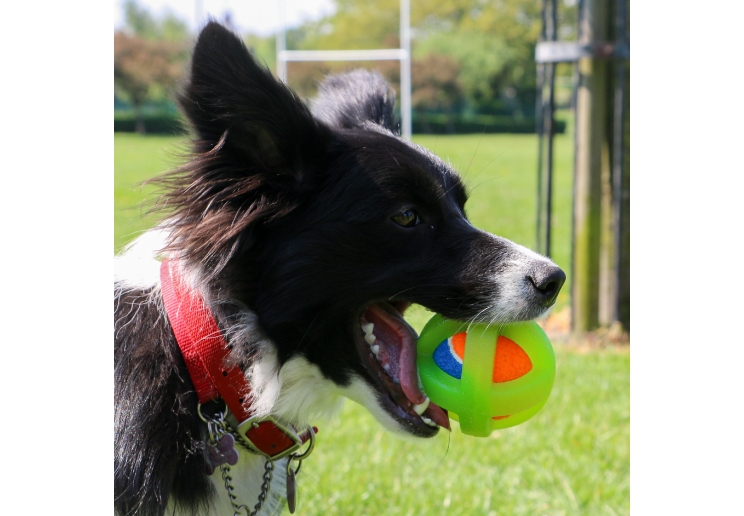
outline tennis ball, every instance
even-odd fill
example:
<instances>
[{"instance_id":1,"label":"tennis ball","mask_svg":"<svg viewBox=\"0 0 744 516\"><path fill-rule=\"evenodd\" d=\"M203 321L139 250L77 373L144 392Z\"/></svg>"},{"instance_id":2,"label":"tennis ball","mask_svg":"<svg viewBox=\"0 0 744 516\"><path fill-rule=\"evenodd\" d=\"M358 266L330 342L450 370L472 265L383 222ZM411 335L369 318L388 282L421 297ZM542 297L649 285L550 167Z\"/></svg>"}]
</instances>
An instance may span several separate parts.
<instances>
[{"instance_id":1,"label":"tennis ball","mask_svg":"<svg viewBox=\"0 0 744 516\"><path fill-rule=\"evenodd\" d=\"M437 313L425 326L418 340L417 353L418 369L424 392L437 405L448 410L450 417L460 422L461 431L468 435L486 437L494 430L518 425L532 417L544 406L551 392L555 375L555 356L549 340L539 325L534 322L523 322L497 325L471 324L446 319Z\"/></svg>"}]
</instances>

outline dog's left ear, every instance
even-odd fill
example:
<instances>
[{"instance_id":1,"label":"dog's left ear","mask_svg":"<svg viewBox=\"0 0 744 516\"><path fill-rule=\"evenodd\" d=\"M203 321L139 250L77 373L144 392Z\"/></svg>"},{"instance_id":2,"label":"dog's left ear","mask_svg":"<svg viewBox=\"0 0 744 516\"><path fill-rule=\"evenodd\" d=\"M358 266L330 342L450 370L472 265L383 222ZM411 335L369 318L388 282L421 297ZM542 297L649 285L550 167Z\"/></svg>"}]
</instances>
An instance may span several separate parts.
<instances>
[{"instance_id":1,"label":"dog's left ear","mask_svg":"<svg viewBox=\"0 0 744 516\"><path fill-rule=\"evenodd\" d=\"M202 31L194 48L190 76L178 100L194 131L192 160L161 180L166 192L159 202L173 213L165 223L170 232L166 250L198 263L201 269L217 274L238 250L247 248L255 242L256 228L280 219L293 211L316 182L321 180L334 140L331 130L312 116L308 108L286 85L274 78L268 69L256 62L240 39L217 22L210 22Z\"/></svg>"},{"instance_id":2,"label":"dog's left ear","mask_svg":"<svg viewBox=\"0 0 744 516\"><path fill-rule=\"evenodd\" d=\"M189 80L178 100L199 139L196 143L200 152L207 152L218 146L239 155L239 159L254 173L297 175L308 168L308 163L323 157L330 137L328 129L314 119L305 105L287 86L273 77L270 71L255 60L241 40L226 28L212 20L201 32L194 49Z\"/></svg>"}]
</instances>

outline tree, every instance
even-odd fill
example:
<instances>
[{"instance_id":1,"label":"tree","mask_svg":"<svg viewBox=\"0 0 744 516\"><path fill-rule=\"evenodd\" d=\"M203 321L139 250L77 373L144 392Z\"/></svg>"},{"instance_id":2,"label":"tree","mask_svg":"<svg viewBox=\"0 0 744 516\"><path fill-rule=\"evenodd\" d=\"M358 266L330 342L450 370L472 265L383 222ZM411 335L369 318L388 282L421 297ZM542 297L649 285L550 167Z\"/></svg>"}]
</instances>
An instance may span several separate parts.
<instances>
[{"instance_id":1,"label":"tree","mask_svg":"<svg viewBox=\"0 0 744 516\"><path fill-rule=\"evenodd\" d=\"M462 84L462 90L472 105L485 108L491 100L499 96L501 83L500 79L503 75L507 66L514 61L514 51L500 38L484 33L475 31L469 33L458 31L449 32L435 32L419 44L414 55L419 59L425 59L429 56L445 56L459 65L459 78Z\"/></svg>"},{"instance_id":2,"label":"tree","mask_svg":"<svg viewBox=\"0 0 744 516\"><path fill-rule=\"evenodd\" d=\"M454 59L448 56L440 54L429 54L425 59L413 59L412 64L412 102L413 108L419 110L423 115L426 111L437 110L443 111L447 116L447 122L448 132L453 133L455 129L452 122L453 109L463 96L462 86L459 76L461 68L459 63ZM426 116L421 117L426 132L430 132Z\"/></svg>"},{"instance_id":3,"label":"tree","mask_svg":"<svg viewBox=\"0 0 744 516\"><path fill-rule=\"evenodd\" d=\"M114 77L115 93L132 105L135 116L137 133L145 133L145 127L142 110L146 102L170 97L170 93L176 82L183 74L188 57L188 41L190 36L187 25L170 12L157 19L146 9L140 6L133 0L127 0L124 4L126 27L114 34Z\"/></svg>"},{"instance_id":4,"label":"tree","mask_svg":"<svg viewBox=\"0 0 744 516\"><path fill-rule=\"evenodd\" d=\"M184 21L176 17L172 12L168 12L159 19L156 19L146 8L139 6L135 0L126 0L123 5L125 15L126 31L143 39L149 40L160 41L183 42L189 39L190 35L188 27Z\"/></svg>"},{"instance_id":5,"label":"tree","mask_svg":"<svg viewBox=\"0 0 744 516\"><path fill-rule=\"evenodd\" d=\"M132 104L135 114L137 133L145 133L145 128L142 112L143 104L150 98L158 94L162 95L171 90L183 72L183 67L186 55L184 47L177 43L165 41L155 41L147 40L137 36L131 36L122 31L117 31L114 36L114 83L116 91Z\"/></svg>"}]
</instances>

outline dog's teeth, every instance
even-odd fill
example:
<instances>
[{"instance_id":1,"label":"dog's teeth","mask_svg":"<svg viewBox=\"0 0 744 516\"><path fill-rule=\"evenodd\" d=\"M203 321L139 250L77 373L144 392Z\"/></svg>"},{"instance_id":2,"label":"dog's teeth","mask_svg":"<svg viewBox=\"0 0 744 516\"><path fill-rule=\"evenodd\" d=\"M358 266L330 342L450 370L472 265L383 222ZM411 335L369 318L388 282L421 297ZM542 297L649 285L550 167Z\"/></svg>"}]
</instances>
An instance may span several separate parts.
<instances>
[{"instance_id":1,"label":"dog's teeth","mask_svg":"<svg viewBox=\"0 0 744 516\"><path fill-rule=\"evenodd\" d=\"M421 416L422 421L426 424L433 427L438 427L438 425L428 418L427 417Z\"/></svg>"},{"instance_id":2,"label":"dog's teeth","mask_svg":"<svg viewBox=\"0 0 744 516\"><path fill-rule=\"evenodd\" d=\"M390 368L389 364L384 364L383 367L384 370L389 373L390 372Z\"/></svg>"},{"instance_id":3,"label":"dog's teeth","mask_svg":"<svg viewBox=\"0 0 744 516\"><path fill-rule=\"evenodd\" d=\"M369 333L370 334L366 334L364 338L367 343L371 345L375 342L376 338L377 337L373 334Z\"/></svg>"},{"instance_id":4,"label":"dog's teeth","mask_svg":"<svg viewBox=\"0 0 744 516\"><path fill-rule=\"evenodd\" d=\"M374 324L375 323L369 323L365 324L362 324L361 327L365 335L371 334L373 332Z\"/></svg>"},{"instance_id":5,"label":"dog's teeth","mask_svg":"<svg viewBox=\"0 0 744 516\"><path fill-rule=\"evenodd\" d=\"M424 402L421 403L413 406L413 410L420 416L425 412L428 407L430 403L430 401L428 397L427 397Z\"/></svg>"},{"instance_id":6,"label":"dog's teeth","mask_svg":"<svg viewBox=\"0 0 744 516\"><path fill-rule=\"evenodd\" d=\"M379 345L372 345L371 348L371 350L376 357L378 356L379 350L380 349Z\"/></svg>"}]
</instances>

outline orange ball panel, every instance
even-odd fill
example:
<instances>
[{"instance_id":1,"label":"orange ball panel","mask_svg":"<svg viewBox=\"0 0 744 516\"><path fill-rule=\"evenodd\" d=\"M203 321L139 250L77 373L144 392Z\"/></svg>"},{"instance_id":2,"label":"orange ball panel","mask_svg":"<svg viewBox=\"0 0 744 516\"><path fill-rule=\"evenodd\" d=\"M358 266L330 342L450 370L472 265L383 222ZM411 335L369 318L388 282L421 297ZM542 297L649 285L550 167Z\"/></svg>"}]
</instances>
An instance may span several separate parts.
<instances>
[{"instance_id":1,"label":"orange ball panel","mask_svg":"<svg viewBox=\"0 0 744 516\"><path fill-rule=\"evenodd\" d=\"M518 378L528 373L532 368L532 363L526 352L517 344L513 341L503 336L498 336L496 355L494 361L493 382L498 383L507 382Z\"/></svg>"},{"instance_id":2,"label":"orange ball panel","mask_svg":"<svg viewBox=\"0 0 744 516\"><path fill-rule=\"evenodd\" d=\"M467 333L466 332L462 332L456 334L452 336L452 349L460 359L461 362L464 359L465 345Z\"/></svg>"}]
</instances>

